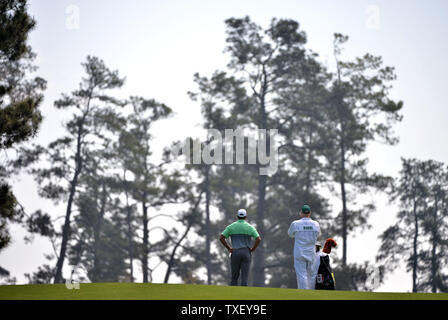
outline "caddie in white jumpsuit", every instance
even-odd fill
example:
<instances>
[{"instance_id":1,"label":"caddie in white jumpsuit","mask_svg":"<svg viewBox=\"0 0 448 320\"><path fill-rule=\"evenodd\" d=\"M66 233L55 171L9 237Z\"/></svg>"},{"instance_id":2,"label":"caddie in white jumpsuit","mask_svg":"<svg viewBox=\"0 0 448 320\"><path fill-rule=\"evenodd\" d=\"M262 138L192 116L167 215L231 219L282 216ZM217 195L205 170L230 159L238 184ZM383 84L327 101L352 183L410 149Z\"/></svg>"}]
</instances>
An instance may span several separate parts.
<instances>
[{"instance_id":1,"label":"caddie in white jumpsuit","mask_svg":"<svg viewBox=\"0 0 448 320\"><path fill-rule=\"evenodd\" d=\"M298 289L314 289L315 279L315 275L313 271L313 266L315 259L315 255L316 253L315 248L317 240L320 234L320 228L319 223L310 218L311 210L308 205L304 205L300 213L301 219L293 221L288 231L288 237L295 238L294 249L294 265L297 277Z\"/></svg>"}]
</instances>

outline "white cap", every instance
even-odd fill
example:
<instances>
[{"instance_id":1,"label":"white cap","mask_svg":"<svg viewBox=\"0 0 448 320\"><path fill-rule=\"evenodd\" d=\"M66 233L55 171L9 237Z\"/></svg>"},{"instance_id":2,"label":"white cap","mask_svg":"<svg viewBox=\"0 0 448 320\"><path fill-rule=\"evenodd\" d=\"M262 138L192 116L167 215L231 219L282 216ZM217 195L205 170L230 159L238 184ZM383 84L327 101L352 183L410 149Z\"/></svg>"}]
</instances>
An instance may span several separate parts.
<instances>
[{"instance_id":1,"label":"white cap","mask_svg":"<svg viewBox=\"0 0 448 320\"><path fill-rule=\"evenodd\" d=\"M238 217L246 217L247 215L246 210L244 209L239 209L238 212Z\"/></svg>"}]
</instances>

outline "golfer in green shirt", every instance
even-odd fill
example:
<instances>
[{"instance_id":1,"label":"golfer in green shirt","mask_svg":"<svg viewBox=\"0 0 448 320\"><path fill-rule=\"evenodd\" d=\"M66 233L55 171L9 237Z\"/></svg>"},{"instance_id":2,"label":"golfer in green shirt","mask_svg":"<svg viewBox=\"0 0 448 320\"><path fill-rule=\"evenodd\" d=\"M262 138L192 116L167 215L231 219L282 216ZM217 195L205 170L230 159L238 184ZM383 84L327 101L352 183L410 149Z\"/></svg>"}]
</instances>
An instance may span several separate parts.
<instances>
[{"instance_id":1,"label":"golfer in green shirt","mask_svg":"<svg viewBox=\"0 0 448 320\"><path fill-rule=\"evenodd\" d=\"M251 253L257 248L261 241L261 238L255 228L245 221L247 214L245 209L240 209L237 214L238 220L225 228L220 237L220 241L231 254L231 286L237 286L240 273L241 271L241 286L247 286L248 281L248 277L251 259ZM232 247L229 246L226 240L230 235L231 239ZM251 247L251 238L255 238L255 243Z\"/></svg>"}]
</instances>

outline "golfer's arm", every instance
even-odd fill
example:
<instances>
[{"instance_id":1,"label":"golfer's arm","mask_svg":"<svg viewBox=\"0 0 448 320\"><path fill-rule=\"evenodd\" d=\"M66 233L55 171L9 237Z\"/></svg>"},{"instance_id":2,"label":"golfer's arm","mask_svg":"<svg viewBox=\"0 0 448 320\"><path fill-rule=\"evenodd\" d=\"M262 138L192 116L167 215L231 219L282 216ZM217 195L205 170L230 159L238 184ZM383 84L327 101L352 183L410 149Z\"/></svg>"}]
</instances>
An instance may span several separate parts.
<instances>
[{"instance_id":1,"label":"golfer's arm","mask_svg":"<svg viewBox=\"0 0 448 320\"><path fill-rule=\"evenodd\" d=\"M256 247L257 248L261 241L261 237L259 236L255 239L255 243L254 246L249 250L254 251L255 251Z\"/></svg>"},{"instance_id":2,"label":"golfer's arm","mask_svg":"<svg viewBox=\"0 0 448 320\"><path fill-rule=\"evenodd\" d=\"M226 249L230 251L231 249L231 248L228 244L224 236L224 235L221 234L219 239L220 241Z\"/></svg>"}]
</instances>

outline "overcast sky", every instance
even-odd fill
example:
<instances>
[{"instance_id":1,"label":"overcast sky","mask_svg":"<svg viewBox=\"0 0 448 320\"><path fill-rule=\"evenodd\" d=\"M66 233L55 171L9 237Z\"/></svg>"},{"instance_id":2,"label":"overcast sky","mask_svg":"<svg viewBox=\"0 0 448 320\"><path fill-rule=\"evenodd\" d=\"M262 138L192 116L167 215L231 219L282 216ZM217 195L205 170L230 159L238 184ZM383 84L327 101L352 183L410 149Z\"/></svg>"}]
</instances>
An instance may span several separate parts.
<instances>
[{"instance_id":1,"label":"overcast sky","mask_svg":"<svg viewBox=\"0 0 448 320\"><path fill-rule=\"evenodd\" d=\"M126 84L118 96L140 95L166 103L176 112L174 117L157 125L154 132L158 145L166 145L173 141L200 132L200 106L190 101L186 91L194 89L193 75L196 71L206 76L218 69L224 70L229 58L223 51L225 44L225 18L249 15L254 22L267 27L272 18L290 18L299 22L308 39L307 47L318 53L322 61L332 66L332 39L335 32L350 36L344 55L348 58L361 55L367 52L382 56L386 65L394 66L398 75L391 96L404 102L403 121L394 128L401 142L393 147L376 144L368 146L369 170L397 176L401 164L400 157L415 157L423 160L432 159L448 163L448 149L446 129L448 114L446 103L446 76L448 72L447 51L448 1L395 1L324 0L312 1L264 1L256 0L196 1L90 0L80 1L46 0L30 0L29 12L37 20L37 28L31 33L30 43L37 56L38 74L49 81L41 111L45 117L36 141L44 145L62 133L61 124L65 116L53 107L53 102L64 92L68 93L77 88L83 74L81 64L89 54L100 57L111 69L118 69L121 75L126 77ZM0 253L0 265L9 270L21 283L25 283L24 273L31 273L46 261L42 254L52 252L48 240L37 237L32 244L25 244L22 239L26 233L21 227L12 226L13 244ZM378 208L371 216L372 229L348 238L348 262L373 261L378 249L378 235L395 221L396 205L390 204L385 196L373 194ZM37 196L36 185L30 177L21 176L14 182L15 192L22 203L29 212L42 208L55 216L61 215L60 209ZM378 291L411 291L411 276L400 268ZM155 274L154 282L162 282L163 268ZM341 206L336 202L333 209L336 214Z\"/></svg>"}]
</instances>

